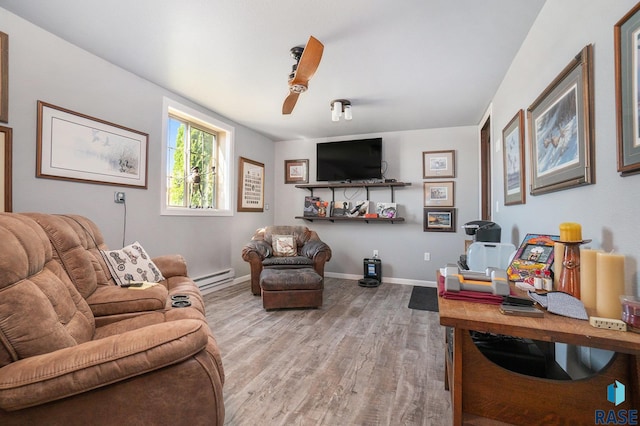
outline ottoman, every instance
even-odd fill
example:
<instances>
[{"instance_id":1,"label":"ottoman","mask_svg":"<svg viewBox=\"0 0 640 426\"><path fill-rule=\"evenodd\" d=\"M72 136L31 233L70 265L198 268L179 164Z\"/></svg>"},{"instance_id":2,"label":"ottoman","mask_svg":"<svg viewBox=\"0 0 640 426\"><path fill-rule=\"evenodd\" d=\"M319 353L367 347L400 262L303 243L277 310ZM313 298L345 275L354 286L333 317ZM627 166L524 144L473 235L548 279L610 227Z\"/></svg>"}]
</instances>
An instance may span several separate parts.
<instances>
[{"instance_id":1,"label":"ottoman","mask_svg":"<svg viewBox=\"0 0 640 426\"><path fill-rule=\"evenodd\" d=\"M322 306L323 292L323 278L312 268L282 269L265 268L260 275L260 283L263 305L264 309L297 308L317 308Z\"/></svg>"}]
</instances>

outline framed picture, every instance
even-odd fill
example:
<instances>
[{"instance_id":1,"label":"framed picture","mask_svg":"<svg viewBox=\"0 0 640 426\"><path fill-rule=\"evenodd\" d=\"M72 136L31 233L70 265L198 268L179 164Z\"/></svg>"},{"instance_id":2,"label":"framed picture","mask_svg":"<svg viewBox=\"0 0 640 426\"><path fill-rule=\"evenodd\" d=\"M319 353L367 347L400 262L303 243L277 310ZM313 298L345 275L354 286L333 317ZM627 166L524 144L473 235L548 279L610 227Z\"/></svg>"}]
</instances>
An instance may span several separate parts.
<instances>
[{"instance_id":1,"label":"framed picture","mask_svg":"<svg viewBox=\"0 0 640 426\"><path fill-rule=\"evenodd\" d=\"M241 157L240 156L239 161L238 188L238 203L237 210L240 212L264 212L264 164Z\"/></svg>"},{"instance_id":2,"label":"framed picture","mask_svg":"<svg viewBox=\"0 0 640 426\"><path fill-rule=\"evenodd\" d=\"M7 212L12 212L12 129L7 127L0 126L0 207L2 207L0 211Z\"/></svg>"},{"instance_id":3,"label":"framed picture","mask_svg":"<svg viewBox=\"0 0 640 426\"><path fill-rule=\"evenodd\" d=\"M525 147L524 126L524 112L521 108L503 130L503 140L504 202L505 205L525 204L525 164L524 151Z\"/></svg>"},{"instance_id":4,"label":"framed picture","mask_svg":"<svg viewBox=\"0 0 640 426\"><path fill-rule=\"evenodd\" d=\"M531 194L536 195L583 185L594 183L595 177L593 117L592 66L593 47L589 44L574 58L527 110L531 149Z\"/></svg>"},{"instance_id":5,"label":"framed picture","mask_svg":"<svg viewBox=\"0 0 640 426\"><path fill-rule=\"evenodd\" d=\"M425 207L424 210L424 232L456 232L456 217L457 209L453 208L447 208Z\"/></svg>"},{"instance_id":6,"label":"framed picture","mask_svg":"<svg viewBox=\"0 0 640 426\"><path fill-rule=\"evenodd\" d=\"M454 207L454 181L438 181L436 182L424 182L424 207L430 206Z\"/></svg>"},{"instance_id":7,"label":"framed picture","mask_svg":"<svg viewBox=\"0 0 640 426\"><path fill-rule=\"evenodd\" d=\"M285 160L285 184L308 183L309 163L309 159L300 159L296 160Z\"/></svg>"},{"instance_id":8,"label":"framed picture","mask_svg":"<svg viewBox=\"0 0 640 426\"><path fill-rule=\"evenodd\" d=\"M434 178L443 178L447 177L451 178L455 177L455 150L450 150L446 151L431 151L423 152L423 179Z\"/></svg>"},{"instance_id":9,"label":"framed picture","mask_svg":"<svg viewBox=\"0 0 640 426\"><path fill-rule=\"evenodd\" d=\"M614 27L616 107L617 125L617 170L623 176L640 173L640 98L639 92L640 84L640 56L638 52L640 48L640 2L620 20Z\"/></svg>"},{"instance_id":10,"label":"framed picture","mask_svg":"<svg viewBox=\"0 0 640 426\"><path fill-rule=\"evenodd\" d=\"M8 123L8 36L6 33L0 32L0 122Z\"/></svg>"},{"instance_id":11,"label":"framed picture","mask_svg":"<svg viewBox=\"0 0 640 426\"><path fill-rule=\"evenodd\" d=\"M144 133L40 101L38 103L36 177L100 184L147 188L148 134Z\"/></svg>"}]
</instances>

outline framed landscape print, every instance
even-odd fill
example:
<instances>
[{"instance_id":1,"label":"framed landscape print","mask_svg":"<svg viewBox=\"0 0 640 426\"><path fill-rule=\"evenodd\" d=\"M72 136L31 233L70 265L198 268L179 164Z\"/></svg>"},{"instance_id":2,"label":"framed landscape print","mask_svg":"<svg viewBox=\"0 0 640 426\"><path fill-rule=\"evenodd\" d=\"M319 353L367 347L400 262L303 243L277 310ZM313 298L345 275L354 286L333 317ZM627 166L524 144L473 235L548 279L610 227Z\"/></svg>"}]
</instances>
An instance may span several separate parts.
<instances>
[{"instance_id":1,"label":"framed landscape print","mask_svg":"<svg viewBox=\"0 0 640 426\"><path fill-rule=\"evenodd\" d=\"M640 88L640 56L637 52L640 48L640 2L630 11L614 26L616 107L617 129L617 170L623 176L640 173L640 98L639 92Z\"/></svg>"},{"instance_id":2,"label":"framed landscape print","mask_svg":"<svg viewBox=\"0 0 640 426\"><path fill-rule=\"evenodd\" d=\"M285 184L308 183L309 163L309 159L300 159L296 160L285 160Z\"/></svg>"},{"instance_id":3,"label":"framed landscape print","mask_svg":"<svg viewBox=\"0 0 640 426\"><path fill-rule=\"evenodd\" d=\"M448 150L446 151L433 151L423 152L423 179L434 178L455 178L455 150Z\"/></svg>"},{"instance_id":4,"label":"framed landscape print","mask_svg":"<svg viewBox=\"0 0 640 426\"><path fill-rule=\"evenodd\" d=\"M454 207L454 181L437 181L435 182L424 182L424 207L430 206Z\"/></svg>"},{"instance_id":5,"label":"framed landscape print","mask_svg":"<svg viewBox=\"0 0 640 426\"><path fill-rule=\"evenodd\" d=\"M595 179L595 174L593 157L594 153L592 70L592 61L593 47L589 44L573 59L527 110L531 150L531 194L536 195L593 183Z\"/></svg>"},{"instance_id":6,"label":"framed landscape print","mask_svg":"<svg viewBox=\"0 0 640 426\"><path fill-rule=\"evenodd\" d=\"M240 156L239 161L238 188L238 204L237 208L239 212L260 212L264 211L264 164Z\"/></svg>"},{"instance_id":7,"label":"framed landscape print","mask_svg":"<svg viewBox=\"0 0 640 426\"><path fill-rule=\"evenodd\" d=\"M423 228L424 232L456 232L456 208L424 207L424 221Z\"/></svg>"},{"instance_id":8,"label":"framed landscape print","mask_svg":"<svg viewBox=\"0 0 640 426\"><path fill-rule=\"evenodd\" d=\"M504 205L525 204L525 170L524 147L525 143L524 132L524 112L521 108L503 130L504 192Z\"/></svg>"},{"instance_id":9,"label":"framed landscape print","mask_svg":"<svg viewBox=\"0 0 640 426\"><path fill-rule=\"evenodd\" d=\"M147 134L40 101L38 103L36 177L122 186L147 188L147 166L148 138Z\"/></svg>"}]
</instances>

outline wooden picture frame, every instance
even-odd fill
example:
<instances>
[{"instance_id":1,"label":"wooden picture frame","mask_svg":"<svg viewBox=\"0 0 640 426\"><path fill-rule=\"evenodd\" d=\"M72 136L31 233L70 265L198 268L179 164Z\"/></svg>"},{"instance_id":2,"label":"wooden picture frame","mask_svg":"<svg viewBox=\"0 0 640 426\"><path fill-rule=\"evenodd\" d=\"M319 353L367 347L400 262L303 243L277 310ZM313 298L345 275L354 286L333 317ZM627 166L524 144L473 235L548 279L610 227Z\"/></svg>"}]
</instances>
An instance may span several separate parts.
<instances>
[{"instance_id":1,"label":"wooden picture frame","mask_svg":"<svg viewBox=\"0 0 640 426\"><path fill-rule=\"evenodd\" d=\"M534 102L527 110L529 134L531 149L531 196L594 183L595 179L593 112L593 66L592 62L593 45L586 45Z\"/></svg>"},{"instance_id":2,"label":"wooden picture frame","mask_svg":"<svg viewBox=\"0 0 640 426\"><path fill-rule=\"evenodd\" d=\"M299 159L295 160L284 160L285 174L285 184L297 184L308 183L309 177L309 159Z\"/></svg>"},{"instance_id":3,"label":"wooden picture frame","mask_svg":"<svg viewBox=\"0 0 640 426\"><path fill-rule=\"evenodd\" d=\"M148 134L40 101L38 101L36 177L90 183L147 189Z\"/></svg>"},{"instance_id":4,"label":"wooden picture frame","mask_svg":"<svg viewBox=\"0 0 640 426\"><path fill-rule=\"evenodd\" d=\"M2 208L0 211L7 212L12 212L12 129L8 127L0 126L0 203Z\"/></svg>"},{"instance_id":5,"label":"wooden picture frame","mask_svg":"<svg viewBox=\"0 0 640 426\"><path fill-rule=\"evenodd\" d=\"M455 150L445 150L441 151L426 151L422 153L423 159L423 179L434 178L454 178L456 173L455 166Z\"/></svg>"},{"instance_id":6,"label":"wooden picture frame","mask_svg":"<svg viewBox=\"0 0 640 426\"><path fill-rule=\"evenodd\" d=\"M624 16L614 27L615 82L616 98L617 154L617 169L621 176L625 176L640 173L640 96L638 92L640 85L640 56L637 52L640 48L640 2Z\"/></svg>"},{"instance_id":7,"label":"wooden picture frame","mask_svg":"<svg viewBox=\"0 0 640 426\"><path fill-rule=\"evenodd\" d=\"M238 180L238 201L237 210L240 212L264 212L264 186L265 182L264 175L265 169L264 164L243 157L239 157Z\"/></svg>"},{"instance_id":8,"label":"wooden picture frame","mask_svg":"<svg viewBox=\"0 0 640 426\"><path fill-rule=\"evenodd\" d=\"M508 205L525 204L525 158L524 111L520 109L502 131L503 149L503 170L504 192L504 204Z\"/></svg>"},{"instance_id":9,"label":"wooden picture frame","mask_svg":"<svg viewBox=\"0 0 640 426\"><path fill-rule=\"evenodd\" d=\"M9 57L8 52L9 48L8 43L8 34L0 32L0 122L8 123L8 104L9 100L8 87L8 74L9 70L8 65L8 61Z\"/></svg>"},{"instance_id":10,"label":"wooden picture frame","mask_svg":"<svg viewBox=\"0 0 640 426\"><path fill-rule=\"evenodd\" d=\"M424 207L440 206L441 207L453 207L455 199L455 181L434 181L432 182L423 182L424 192Z\"/></svg>"},{"instance_id":11,"label":"wooden picture frame","mask_svg":"<svg viewBox=\"0 0 640 426\"><path fill-rule=\"evenodd\" d=\"M425 207L424 209L423 232L456 232L456 223L457 209L453 208L429 207Z\"/></svg>"}]
</instances>

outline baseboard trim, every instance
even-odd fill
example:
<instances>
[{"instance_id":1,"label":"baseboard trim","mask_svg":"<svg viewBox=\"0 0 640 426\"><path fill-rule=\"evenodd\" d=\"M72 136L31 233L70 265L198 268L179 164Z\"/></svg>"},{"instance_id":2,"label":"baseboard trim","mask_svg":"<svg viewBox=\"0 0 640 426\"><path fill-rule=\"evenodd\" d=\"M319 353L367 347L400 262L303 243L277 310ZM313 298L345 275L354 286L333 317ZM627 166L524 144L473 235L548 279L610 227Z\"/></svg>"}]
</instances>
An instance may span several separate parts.
<instances>
[{"instance_id":1,"label":"baseboard trim","mask_svg":"<svg viewBox=\"0 0 640 426\"><path fill-rule=\"evenodd\" d=\"M389 277L383 277L383 283L387 283L396 284L436 288L437 286L436 281L417 280ZM339 273L325 272L325 276L327 277L344 279L357 280L361 279L364 276L360 275ZM252 278L249 274L243 276L237 277L229 284L219 288L215 288L214 291L248 281Z\"/></svg>"},{"instance_id":2,"label":"baseboard trim","mask_svg":"<svg viewBox=\"0 0 640 426\"><path fill-rule=\"evenodd\" d=\"M426 287L432 287L434 288L438 286L435 281L417 280L400 278L388 277L383 276L382 281L384 283L388 283L406 285ZM348 274L328 272L325 272L325 276L328 277L345 279L358 280L364 277L362 275Z\"/></svg>"}]
</instances>

